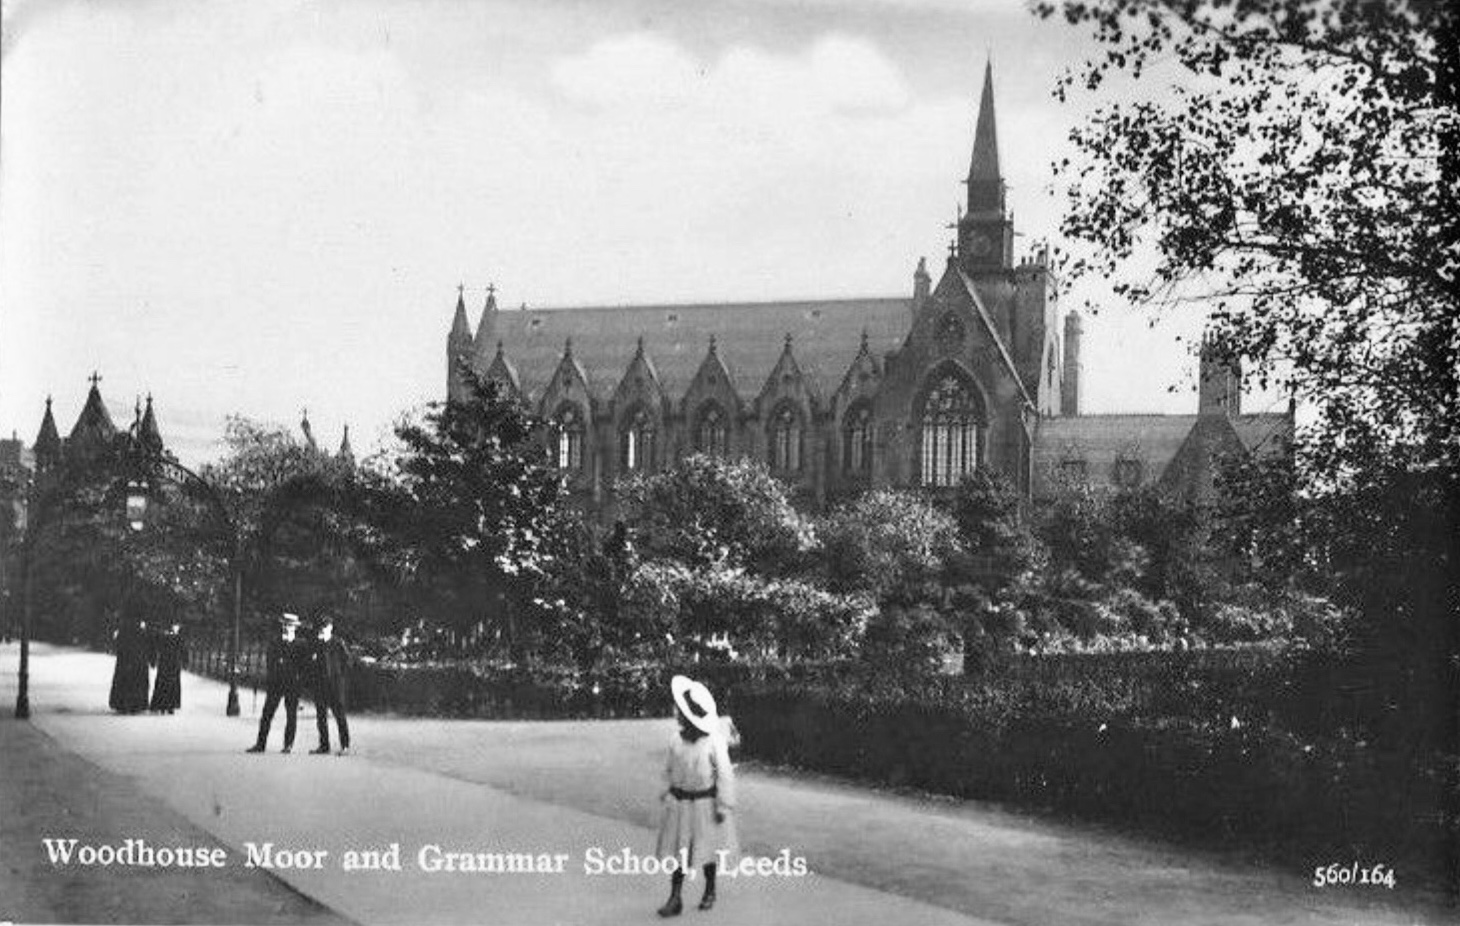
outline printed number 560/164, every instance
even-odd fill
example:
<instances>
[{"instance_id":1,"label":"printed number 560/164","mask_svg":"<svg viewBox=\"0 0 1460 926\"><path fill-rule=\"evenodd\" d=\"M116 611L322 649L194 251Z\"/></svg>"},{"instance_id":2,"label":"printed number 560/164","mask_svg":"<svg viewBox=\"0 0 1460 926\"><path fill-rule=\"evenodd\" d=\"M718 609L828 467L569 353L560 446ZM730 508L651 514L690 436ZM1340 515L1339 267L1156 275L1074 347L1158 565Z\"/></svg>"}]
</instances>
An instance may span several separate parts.
<instances>
[{"instance_id":1,"label":"printed number 560/164","mask_svg":"<svg viewBox=\"0 0 1460 926\"><path fill-rule=\"evenodd\" d=\"M1314 868L1313 886L1322 887L1333 885L1351 885L1382 886L1392 890L1395 886L1395 871L1382 864L1365 867L1356 862L1346 866L1341 866L1337 863Z\"/></svg>"}]
</instances>

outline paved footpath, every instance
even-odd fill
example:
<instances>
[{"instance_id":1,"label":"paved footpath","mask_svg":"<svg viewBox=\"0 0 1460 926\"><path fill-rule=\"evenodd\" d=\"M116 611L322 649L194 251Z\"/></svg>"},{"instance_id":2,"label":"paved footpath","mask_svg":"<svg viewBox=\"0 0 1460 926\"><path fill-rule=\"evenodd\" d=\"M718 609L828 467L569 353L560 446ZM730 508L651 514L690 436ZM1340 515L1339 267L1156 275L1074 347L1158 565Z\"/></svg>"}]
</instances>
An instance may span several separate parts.
<instances>
[{"instance_id":1,"label":"paved footpath","mask_svg":"<svg viewBox=\"0 0 1460 926\"><path fill-rule=\"evenodd\" d=\"M277 721L269 755L244 755L256 723L256 699L243 692L244 717L224 718L224 687L194 676L184 678L184 709L172 717L112 715L104 708L113 660L103 655L39 646L32 657L32 732L4 732L3 749L25 752L29 767L57 770L27 779L25 812L11 816L12 782L5 782L0 834L0 920L93 922L119 919L95 905L45 906L57 883L90 884L112 897L151 892L168 901L144 915L154 922L316 922L574 924L655 922L667 878L587 873L589 852L646 854L652 847L657 758L669 726L663 722L505 723L353 717L357 751L349 757L313 756L313 710L303 707L295 754L278 755L282 724ZM1423 923L1452 921L1438 910L1396 906L1396 897L1310 890L1295 876L1229 866L1090 830L1046 826L967 804L915 801L860 789L753 773L744 775L742 829L750 855L774 855L780 846L808 859L811 876L727 879L713 913L685 909L689 921L735 924L1220 923ZM229 852L226 871L184 873L191 887L159 882L155 870L50 868L39 839L57 835L103 844L134 836L159 845L223 845ZM453 852L565 854L562 874L432 873L417 864L427 845ZM273 868L268 878L244 864L249 845L327 851L322 869ZM346 850L399 848L401 871L343 871ZM73 813L80 768L91 768L113 797L85 813ZM0 648L0 706L14 700L14 645ZM27 907L5 909L17 878ZM227 894L231 907L203 902Z\"/></svg>"}]
</instances>

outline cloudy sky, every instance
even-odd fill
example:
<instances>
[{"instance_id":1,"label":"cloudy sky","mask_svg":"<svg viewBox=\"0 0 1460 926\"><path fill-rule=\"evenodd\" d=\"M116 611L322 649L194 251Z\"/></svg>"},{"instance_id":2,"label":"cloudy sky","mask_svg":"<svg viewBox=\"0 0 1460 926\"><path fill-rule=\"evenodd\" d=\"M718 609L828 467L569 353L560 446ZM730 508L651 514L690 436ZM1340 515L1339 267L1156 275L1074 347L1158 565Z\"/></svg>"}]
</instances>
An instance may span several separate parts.
<instances>
[{"instance_id":1,"label":"cloudy sky","mask_svg":"<svg viewBox=\"0 0 1460 926\"><path fill-rule=\"evenodd\" d=\"M321 440L335 444L348 421L357 450L369 449L399 413L444 391L444 340L459 283L465 284L473 323L490 281L506 306L907 294L918 256L939 267L967 163L984 61L993 56L1001 149L1022 250L1056 234L1060 206L1048 171L1079 111L1050 98L1054 78L1090 48L1064 25L1033 20L1019 0L877 0L776 3L765 0L479 0L288 2L4 0L3 101L0 116L0 430L33 438L46 395L53 394L62 431L70 428L95 368L115 418L127 419L135 395L154 393L165 436L190 462L212 455L227 413L292 424L306 406ZM1086 323L1087 411L1189 411L1191 363L1169 328L1148 331L1145 320L1107 313Z\"/></svg>"}]
</instances>

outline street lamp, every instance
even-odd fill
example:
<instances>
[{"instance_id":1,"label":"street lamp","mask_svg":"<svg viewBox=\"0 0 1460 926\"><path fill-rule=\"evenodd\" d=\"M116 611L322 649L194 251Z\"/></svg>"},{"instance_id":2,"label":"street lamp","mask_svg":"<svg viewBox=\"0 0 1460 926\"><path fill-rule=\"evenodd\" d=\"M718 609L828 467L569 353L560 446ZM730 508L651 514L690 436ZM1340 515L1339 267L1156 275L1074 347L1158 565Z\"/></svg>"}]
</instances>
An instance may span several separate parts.
<instances>
[{"instance_id":1,"label":"street lamp","mask_svg":"<svg viewBox=\"0 0 1460 926\"><path fill-rule=\"evenodd\" d=\"M139 532L144 529L148 502L147 488L146 483L139 480L133 480L128 483L126 499L126 514L129 527L135 532Z\"/></svg>"},{"instance_id":2,"label":"street lamp","mask_svg":"<svg viewBox=\"0 0 1460 926\"><path fill-rule=\"evenodd\" d=\"M239 716L241 712L238 691L238 660L240 645L242 600L243 534L239 521L230 511L217 488L203 477L174 460L149 452L137 438L133 428L132 451L135 470L147 476L179 485L196 487L228 534L230 545L229 565L232 576L232 625L229 644L228 666L229 688L226 709L226 716ZM126 516L129 527L137 533L145 529L149 505L149 479L138 477L128 481L126 495Z\"/></svg>"},{"instance_id":3,"label":"street lamp","mask_svg":"<svg viewBox=\"0 0 1460 926\"><path fill-rule=\"evenodd\" d=\"M28 502L26 494L17 494L12 500L15 527L22 535L22 561L21 565L23 589L22 614L20 637L20 656L17 697L14 715L16 719L23 720L30 718L30 707L28 694L29 682L29 660L32 600L31 587L31 556L32 538L28 526Z\"/></svg>"}]
</instances>

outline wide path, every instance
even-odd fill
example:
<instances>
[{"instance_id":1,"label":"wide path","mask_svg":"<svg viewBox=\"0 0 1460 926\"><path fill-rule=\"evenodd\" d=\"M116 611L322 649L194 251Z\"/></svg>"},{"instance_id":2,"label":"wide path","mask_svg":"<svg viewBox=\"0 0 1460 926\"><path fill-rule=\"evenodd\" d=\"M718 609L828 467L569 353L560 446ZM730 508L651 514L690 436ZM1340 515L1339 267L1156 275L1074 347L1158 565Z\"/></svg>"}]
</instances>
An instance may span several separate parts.
<instances>
[{"instance_id":1,"label":"wide path","mask_svg":"<svg viewBox=\"0 0 1460 926\"><path fill-rule=\"evenodd\" d=\"M318 870L274 869L272 874L339 915L361 923L649 923L667 888L664 876L588 874L592 853L646 855L652 847L659 760L671 726L666 721L517 723L361 717L352 721L357 747L352 757L313 756L313 710L303 709L295 754L278 755L279 722L268 755L243 755L253 736L257 700L244 690L244 718L224 718L222 685L186 676L183 711L173 717L119 717L104 710L112 660L99 654L37 646L32 671L33 725L62 752L74 754L135 787L138 801L154 801L230 849L228 875L258 872L245 867L247 844L328 852ZM1453 920L1402 888L1395 891L1319 890L1307 885L1301 861L1289 872L1246 867L1086 828L1052 826L968 803L920 800L750 770L742 776L740 827L749 855L805 857L810 877L748 877L725 881L715 912L684 914L721 923L989 923L1044 924L1079 923L1427 923ZM453 851L566 855L561 874L426 873L417 863L423 846ZM0 860L35 860L43 837L62 835L102 844L137 835L126 821L52 819L41 813L34 833L17 844L14 827L0 829ZM402 871L343 871L346 850L398 848ZM72 868L52 876L145 886L135 870ZM13 700L14 645L0 648L0 706ZM205 910L182 910L158 921L211 922ZM264 909L247 921L281 920ZM83 912L72 922L103 919Z\"/></svg>"}]
</instances>

